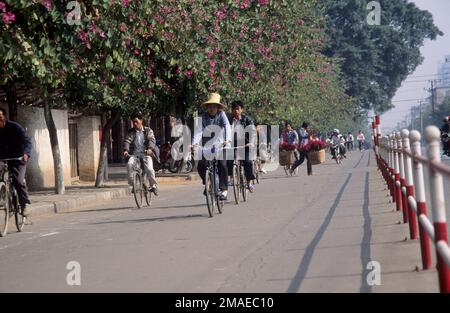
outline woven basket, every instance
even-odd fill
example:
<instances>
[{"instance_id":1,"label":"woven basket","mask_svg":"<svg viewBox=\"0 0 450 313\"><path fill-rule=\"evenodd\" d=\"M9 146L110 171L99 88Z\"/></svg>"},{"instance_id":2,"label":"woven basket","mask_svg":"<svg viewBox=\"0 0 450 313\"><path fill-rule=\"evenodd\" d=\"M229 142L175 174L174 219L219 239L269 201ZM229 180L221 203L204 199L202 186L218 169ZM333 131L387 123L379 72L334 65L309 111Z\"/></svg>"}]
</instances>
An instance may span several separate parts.
<instances>
[{"instance_id":1,"label":"woven basket","mask_svg":"<svg viewBox=\"0 0 450 313\"><path fill-rule=\"evenodd\" d=\"M279 164L282 166L287 166L293 164L295 158L294 151L280 151L279 154Z\"/></svg>"},{"instance_id":2,"label":"woven basket","mask_svg":"<svg viewBox=\"0 0 450 313\"><path fill-rule=\"evenodd\" d=\"M325 149L318 151L310 151L308 154L309 159L311 164L313 165L317 165L321 164L325 162L326 156Z\"/></svg>"}]
</instances>

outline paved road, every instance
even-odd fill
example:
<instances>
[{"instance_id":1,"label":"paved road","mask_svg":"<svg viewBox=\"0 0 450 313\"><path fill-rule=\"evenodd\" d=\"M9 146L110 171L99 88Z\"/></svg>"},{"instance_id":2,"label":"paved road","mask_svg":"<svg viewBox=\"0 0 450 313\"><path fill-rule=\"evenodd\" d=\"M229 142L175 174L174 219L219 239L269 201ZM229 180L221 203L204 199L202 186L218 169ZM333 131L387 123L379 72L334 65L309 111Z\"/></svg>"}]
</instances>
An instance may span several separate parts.
<instances>
[{"instance_id":1,"label":"paved road","mask_svg":"<svg viewBox=\"0 0 450 313\"><path fill-rule=\"evenodd\" d=\"M403 235L393 230L399 228L392 216L393 208L389 205L369 152L355 152L340 166L329 161L324 165L314 167L315 176L306 179L306 167L302 166L299 176L291 178L278 171L268 174L257 188L257 193L250 196L249 202L236 206L231 203L226 205L224 214L208 218L200 185L161 188L159 197L151 208L135 209L133 199L129 198L94 205L83 212L62 214L37 220L22 233L13 233L0 240L0 291L48 291L77 292L81 291L206 292L301 292L318 291L369 292L374 290L366 283L366 265L372 259L383 260L392 253L382 245L387 242L392 247L400 243ZM66 268L69 261L77 261L81 266L81 286L68 286L66 279L69 272ZM409 264L403 254L391 274L400 275L406 265L408 274L415 264ZM386 217L378 226L383 232L372 231L372 225L378 223L374 214ZM417 256L417 245L404 247L406 252ZM371 195L370 187L375 181L380 187L375 196ZM392 276L391 282L399 282L398 276ZM373 250L371 243L379 246ZM386 229L390 229L385 238Z\"/></svg>"}]
</instances>

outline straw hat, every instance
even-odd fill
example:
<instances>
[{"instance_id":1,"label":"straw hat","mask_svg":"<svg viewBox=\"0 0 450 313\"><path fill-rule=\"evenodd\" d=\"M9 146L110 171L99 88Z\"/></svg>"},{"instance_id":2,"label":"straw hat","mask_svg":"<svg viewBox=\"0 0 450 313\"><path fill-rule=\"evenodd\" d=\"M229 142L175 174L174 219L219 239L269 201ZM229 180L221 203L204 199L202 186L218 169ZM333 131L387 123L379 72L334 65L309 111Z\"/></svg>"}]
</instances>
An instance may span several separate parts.
<instances>
[{"instance_id":1,"label":"straw hat","mask_svg":"<svg viewBox=\"0 0 450 313\"><path fill-rule=\"evenodd\" d=\"M208 100L202 104L205 108L208 104L215 104L219 105L220 108L225 109L226 107L225 105L221 103L221 96L217 93L211 93Z\"/></svg>"}]
</instances>

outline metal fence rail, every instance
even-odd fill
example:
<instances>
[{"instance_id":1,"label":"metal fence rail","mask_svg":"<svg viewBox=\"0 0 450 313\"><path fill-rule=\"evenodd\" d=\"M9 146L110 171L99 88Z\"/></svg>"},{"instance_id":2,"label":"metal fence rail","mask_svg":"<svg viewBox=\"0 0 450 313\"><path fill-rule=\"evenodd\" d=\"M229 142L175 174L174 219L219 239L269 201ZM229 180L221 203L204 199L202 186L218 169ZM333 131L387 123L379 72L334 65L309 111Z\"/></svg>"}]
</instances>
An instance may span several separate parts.
<instances>
[{"instance_id":1,"label":"metal fence rail","mask_svg":"<svg viewBox=\"0 0 450 313\"><path fill-rule=\"evenodd\" d=\"M396 204L397 210L403 212L403 222L409 224L410 238L420 240L423 269L428 269L432 267L430 238L434 244L437 261L437 267L441 292L450 293L450 249L448 243L443 175L450 177L450 167L441 162L440 143L440 130L434 126L426 127L425 134L427 157L422 156L421 135L418 131L409 132L407 129L382 137L380 129L380 119L378 115L373 123L373 135L378 167L387 185L392 202ZM429 179L432 214L432 221L427 215L427 202L423 169L425 165L430 171Z\"/></svg>"}]
</instances>

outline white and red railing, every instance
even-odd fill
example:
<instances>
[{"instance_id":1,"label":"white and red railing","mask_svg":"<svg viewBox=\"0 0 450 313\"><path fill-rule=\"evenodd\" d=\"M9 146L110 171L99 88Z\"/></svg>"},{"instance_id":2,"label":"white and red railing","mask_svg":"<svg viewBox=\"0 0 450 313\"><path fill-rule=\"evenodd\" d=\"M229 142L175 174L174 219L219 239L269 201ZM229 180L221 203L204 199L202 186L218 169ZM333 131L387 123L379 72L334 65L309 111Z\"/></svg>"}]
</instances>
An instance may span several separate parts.
<instances>
[{"instance_id":1,"label":"white and red railing","mask_svg":"<svg viewBox=\"0 0 450 313\"><path fill-rule=\"evenodd\" d=\"M423 269L428 269L432 267L432 260L430 238L434 244L437 258L437 267L441 292L450 293L450 249L448 243L444 185L443 175L450 177L450 167L441 162L440 142L440 130L434 126L428 127L425 131L427 157L422 156L421 135L418 131L409 132L406 128L401 132L393 133L388 136L381 137L380 124L380 118L378 115L372 125L377 163L383 177L386 182L392 202L396 204L396 209L403 212L403 222L409 224L410 239L419 239L421 252ZM428 217L423 166L427 166L429 173L429 185L431 200L432 220Z\"/></svg>"}]
</instances>

